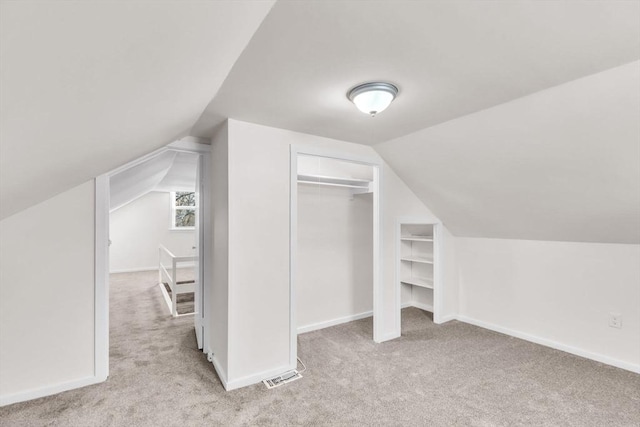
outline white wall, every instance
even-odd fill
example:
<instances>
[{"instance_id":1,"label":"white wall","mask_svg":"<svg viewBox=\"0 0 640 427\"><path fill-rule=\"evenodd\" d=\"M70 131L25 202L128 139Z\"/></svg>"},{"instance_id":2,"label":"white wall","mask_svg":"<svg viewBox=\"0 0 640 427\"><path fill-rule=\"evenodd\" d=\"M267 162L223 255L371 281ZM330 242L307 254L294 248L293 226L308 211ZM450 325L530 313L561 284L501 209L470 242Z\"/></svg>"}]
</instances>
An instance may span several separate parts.
<instances>
[{"instance_id":1,"label":"white wall","mask_svg":"<svg viewBox=\"0 0 640 427\"><path fill-rule=\"evenodd\" d=\"M373 196L369 194L351 196L350 189L318 185L298 184L298 190L296 300L297 327L302 328L372 311L373 306Z\"/></svg>"},{"instance_id":2,"label":"white wall","mask_svg":"<svg viewBox=\"0 0 640 427\"><path fill-rule=\"evenodd\" d=\"M0 221L0 405L48 394L88 383L94 375L94 182L90 181Z\"/></svg>"},{"instance_id":3,"label":"white wall","mask_svg":"<svg viewBox=\"0 0 640 427\"><path fill-rule=\"evenodd\" d=\"M237 121L228 120L228 152L229 172L228 177L229 261L228 370L227 374L228 386L232 388L256 382L264 376L289 368L289 152L291 144L318 146L349 154L356 154L379 158L371 147ZM396 220L397 216L414 216L435 218L387 165L382 167L383 183L382 217L383 229L382 239L384 312L381 319L384 339L394 338L400 332L396 310L395 256Z\"/></svg>"},{"instance_id":4,"label":"white wall","mask_svg":"<svg viewBox=\"0 0 640 427\"><path fill-rule=\"evenodd\" d=\"M212 140L211 163L211 179L212 233L212 274L210 285L204 289L205 307L208 318L205 341L205 351L214 353L213 359L216 370L223 382L227 382L229 342L229 211L229 170L228 127L226 121Z\"/></svg>"},{"instance_id":5,"label":"white wall","mask_svg":"<svg viewBox=\"0 0 640 427\"><path fill-rule=\"evenodd\" d=\"M229 120L229 346L228 380L231 388L255 375L287 370L289 366L289 140L281 134L260 126Z\"/></svg>"},{"instance_id":6,"label":"white wall","mask_svg":"<svg viewBox=\"0 0 640 427\"><path fill-rule=\"evenodd\" d=\"M195 255L195 230L171 230L171 205L170 192L151 192L110 213L110 272L141 271L158 269L159 244L163 245L177 256L190 256Z\"/></svg>"},{"instance_id":7,"label":"white wall","mask_svg":"<svg viewBox=\"0 0 640 427\"><path fill-rule=\"evenodd\" d=\"M400 332L400 317L395 309L396 289L395 285L396 281L395 273L397 258L396 254L397 228L397 218L417 218L426 223L436 223L440 220L423 204L398 176L390 166L384 163L383 170L383 199L382 204L383 214L383 268L384 298L385 302L384 311L384 333L387 340L396 337ZM454 255L452 251L444 250L444 256L450 258L446 259L442 275L444 285L443 310L439 315L447 319L456 314L457 310L456 292L457 286ZM453 238L446 230L445 224L442 243L445 249L453 245ZM409 303L412 299L411 293L407 293L408 287L403 287L401 298L401 303ZM423 302L427 301L418 297Z\"/></svg>"},{"instance_id":8,"label":"white wall","mask_svg":"<svg viewBox=\"0 0 640 427\"><path fill-rule=\"evenodd\" d=\"M441 228L443 229L441 247L443 259L442 274L442 279L444 286L442 290L443 294L442 301L442 315L440 320L444 322L449 320L459 312L459 275L458 262L456 250L456 239L445 226Z\"/></svg>"},{"instance_id":9,"label":"white wall","mask_svg":"<svg viewBox=\"0 0 640 427\"><path fill-rule=\"evenodd\" d=\"M591 358L640 372L640 245L529 241L474 238L456 238L456 245L460 279L460 319L553 346ZM610 312L622 313L622 329L615 329L608 326Z\"/></svg>"}]
</instances>

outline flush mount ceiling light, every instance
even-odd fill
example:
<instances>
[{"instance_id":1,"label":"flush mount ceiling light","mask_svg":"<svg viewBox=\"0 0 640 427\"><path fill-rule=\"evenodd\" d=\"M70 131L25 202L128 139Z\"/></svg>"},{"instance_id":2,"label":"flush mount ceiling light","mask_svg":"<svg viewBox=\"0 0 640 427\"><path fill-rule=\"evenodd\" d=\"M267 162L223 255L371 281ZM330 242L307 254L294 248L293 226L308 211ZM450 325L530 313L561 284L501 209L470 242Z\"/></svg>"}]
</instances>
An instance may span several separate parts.
<instances>
[{"instance_id":1,"label":"flush mount ceiling light","mask_svg":"<svg viewBox=\"0 0 640 427\"><path fill-rule=\"evenodd\" d=\"M356 105L356 107L365 114L370 114L372 117L386 109L395 98L398 93L398 88L390 83L382 82L369 82L357 86L348 91L347 97Z\"/></svg>"}]
</instances>

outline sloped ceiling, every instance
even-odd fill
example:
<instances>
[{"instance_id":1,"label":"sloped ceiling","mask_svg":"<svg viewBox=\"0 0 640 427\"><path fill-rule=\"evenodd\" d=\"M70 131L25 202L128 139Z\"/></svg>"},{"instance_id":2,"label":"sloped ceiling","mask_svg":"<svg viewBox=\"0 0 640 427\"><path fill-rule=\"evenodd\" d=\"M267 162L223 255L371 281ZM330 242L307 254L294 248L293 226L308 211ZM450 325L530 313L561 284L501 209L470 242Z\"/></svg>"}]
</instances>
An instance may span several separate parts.
<instances>
[{"instance_id":1,"label":"sloped ceiling","mask_svg":"<svg viewBox=\"0 0 640 427\"><path fill-rule=\"evenodd\" d=\"M110 212L114 211L153 190L166 176L171 168L178 153L171 151L166 151L142 163L114 175L110 177Z\"/></svg>"},{"instance_id":2,"label":"sloped ceiling","mask_svg":"<svg viewBox=\"0 0 640 427\"><path fill-rule=\"evenodd\" d=\"M640 243L640 69L640 1L399 1L347 2L277 2L235 65L221 88L191 132L206 137L226 117L374 146L374 147L431 210L458 236L626 243ZM347 89L359 83L379 79L397 83L401 92L390 108L373 119L360 113L346 98Z\"/></svg>"},{"instance_id":3,"label":"sloped ceiling","mask_svg":"<svg viewBox=\"0 0 640 427\"><path fill-rule=\"evenodd\" d=\"M196 183L198 163L198 155L190 153L178 152L171 167L163 179L155 186L154 191L188 191L192 192L196 190Z\"/></svg>"},{"instance_id":4,"label":"sloped ceiling","mask_svg":"<svg viewBox=\"0 0 640 427\"><path fill-rule=\"evenodd\" d=\"M186 135L219 88L234 63L272 6L274 1L169 1L157 2L131 0L102 2L88 1L2 1L0 12L0 117L0 219L8 216Z\"/></svg>"},{"instance_id":5,"label":"sloped ceiling","mask_svg":"<svg viewBox=\"0 0 640 427\"><path fill-rule=\"evenodd\" d=\"M640 1L341 1L278 1L272 9L273 1L187 1L133 2L2 2L0 53L0 219L186 135L208 137L226 117L348 141L371 144L456 235L529 239L640 243L640 142L639 117ZM397 83L401 92L391 108L373 119L360 113L346 98L346 90L356 84L377 78Z\"/></svg>"},{"instance_id":6,"label":"sloped ceiling","mask_svg":"<svg viewBox=\"0 0 640 427\"><path fill-rule=\"evenodd\" d=\"M180 152L168 150L161 153L143 162L110 177L110 211L114 211L144 195L152 191L195 191L198 155L193 153Z\"/></svg>"},{"instance_id":7,"label":"sloped ceiling","mask_svg":"<svg viewBox=\"0 0 640 427\"><path fill-rule=\"evenodd\" d=\"M425 204L458 236L617 243L640 243L640 62L636 62L574 81L378 145L374 147Z\"/></svg>"},{"instance_id":8,"label":"sloped ceiling","mask_svg":"<svg viewBox=\"0 0 640 427\"><path fill-rule=\"evenodd\" d=\"M212 129L227 117L250 122L365 144L374 144L394 138L585 76L637 60L640 47L640 1L465 1L278 1L233 68L229 76L192 131L192 135L210 137ZM346 97L347 90L356 84L375 79L388 80L398 85L400 92L392 107L373 119L357 111Z\"/></svg>"}]
</instances>

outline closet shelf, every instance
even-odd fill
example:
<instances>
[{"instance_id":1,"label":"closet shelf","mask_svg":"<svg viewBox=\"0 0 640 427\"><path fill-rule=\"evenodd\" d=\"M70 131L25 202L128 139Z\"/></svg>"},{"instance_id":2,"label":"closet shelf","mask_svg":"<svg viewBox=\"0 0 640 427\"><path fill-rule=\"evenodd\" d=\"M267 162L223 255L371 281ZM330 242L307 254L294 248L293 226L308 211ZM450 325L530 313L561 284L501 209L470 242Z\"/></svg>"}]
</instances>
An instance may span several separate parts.
<instances>
[{"instance_id":1,"label":"closet shelf","mask_svg":"<svg viewBox=\"0 0 640 427\"><path fill-rule=\"evenodd\" d=\"M433 289L434 287L433 281L432 279L417 277L406 277L401 280L401 283L412 285L429 289Z\"/></svg>"},{"instance_id":2,"label":"closet shelf","mask_svg":"<svg viewBox=\"0 0 640 427\"><path fill-rule=\"evenodd\" d=\"M429 264L433 264L433 262L434 262L432 258L423 257L411 256L406 256L408 257L403 257L402 256L401 261L413 262Z\"/></svg>"},{"instance_id":3,"label":"closet shelf","mask_svg":"<svg viewBox=\"0 0 640 427\"><path fill-rule=\"evenodd\" d=\"M403 241L408 241L427 242L433 242L433 237L431 236L402 236L401 239Z\"/></svg>"},{"instance_id":4,"label":"closet shelf","mask_svg":"<svg viewBox=\"0 0 640 427\"><path fill-rule=\"evenodd\" d=\"M313 184L331 186L349 188L364 190L369 190L370 180L354 178L337 177L320 175L298 174L298 183L305 184Z\"/></svg>"}]
</instances>

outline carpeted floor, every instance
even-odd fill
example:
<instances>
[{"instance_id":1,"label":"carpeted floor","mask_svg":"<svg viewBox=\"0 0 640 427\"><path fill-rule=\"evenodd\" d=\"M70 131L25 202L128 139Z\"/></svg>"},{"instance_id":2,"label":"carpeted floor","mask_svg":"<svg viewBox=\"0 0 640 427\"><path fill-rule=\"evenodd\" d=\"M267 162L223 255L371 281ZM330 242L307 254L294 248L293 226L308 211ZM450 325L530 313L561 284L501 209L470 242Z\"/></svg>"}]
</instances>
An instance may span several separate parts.
<instances>
[{"instance_id":1,"label":"carpeted floor","mask_svg":"<svg viewBox=\"0 0 640 427\"><path fill-rule=\"evenodd\" d=\"M387 343L375 344L371 341L372 321L367 319L301 335L299 339L299 355L308 367L302 379L269 391L261 384L230 392L224 391L211 365L196 347L191 316L171 319L152 273L119 274L112 278L111 321L111 375L107 382L45 398L0 408L0 426L233 426L237 425L424 426L640 426L640 375L632 373L455 321L437 327L432 323L430 314L413 308L403 310L403 337Z\"/></svg>"}]
</instances>

